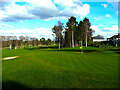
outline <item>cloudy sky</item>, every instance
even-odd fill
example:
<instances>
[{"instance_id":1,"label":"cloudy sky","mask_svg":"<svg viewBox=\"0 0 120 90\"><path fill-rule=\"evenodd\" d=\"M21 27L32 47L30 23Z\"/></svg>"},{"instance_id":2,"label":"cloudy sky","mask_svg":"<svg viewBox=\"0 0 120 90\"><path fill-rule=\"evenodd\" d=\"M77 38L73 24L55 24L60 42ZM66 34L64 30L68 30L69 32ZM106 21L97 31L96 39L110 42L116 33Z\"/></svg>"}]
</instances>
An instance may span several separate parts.
<instances>
[{"instance_id":1,"label":"cloudy sky","mask_svg":"<svg viewBox=\"0 0 120 90\"><path fill-rule=\"evenodd\" d=\"M99 2L99 0L96 3L94 0L90 0L90 2L88 2L89 0L80 0L9 0L11 1L5 0L0 0L0 24L0 35L19 36L23 35L24 36L28 36L40 38L42 37L49 38L53 39L52 32L51 28L55 25L56 25L58 20L59 20L65 25L68 20L69 17L73 15L74 16L76 17L78 22L86 17L89 18L89 19L91 23L91 28L95 30L95 32L93 36L98 35L102 35L106 38L116 34L118 34L118 1L120 0L112 0L114 1L108 0L104 0L101 2Z\"/></svg>"}]
</instances>

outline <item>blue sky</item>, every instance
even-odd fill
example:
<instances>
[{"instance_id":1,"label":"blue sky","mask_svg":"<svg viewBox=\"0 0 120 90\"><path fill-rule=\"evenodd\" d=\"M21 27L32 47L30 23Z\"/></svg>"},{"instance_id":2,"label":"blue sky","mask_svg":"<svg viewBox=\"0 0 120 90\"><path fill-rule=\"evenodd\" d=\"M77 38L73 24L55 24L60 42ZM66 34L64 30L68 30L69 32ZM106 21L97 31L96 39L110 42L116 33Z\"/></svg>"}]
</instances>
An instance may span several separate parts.
<instances>
[{"instance_id":1,"label":"blue sky","mask_svg":"<svg viewBox=\"0 0 120 90\"><path fill-rule=\"evenodd\" d=\"M95 30L95 32L93 35L93 36L98 35L103 35L105 38L110 37L116 34L118 34L118 6L117 8L118 3L116 2L109 2L104 0L104 2L82 2L79 0L18 0L20 2L17 2L17 0L13 0L14 1L8 1L4 2L0 1L2 5L0 7L1 16L0 19L1 20L0 25L0 35L19 36L23 35L24 36L36 37L38 38L45 37L46 39L49 38L53 39L52 32L51 28L55 25L56 25L58 20L60 20L65 25L68 20L69 17L73 15L74 16L76 17L78 22L86 17L90 20L91 24L91 28Z\"/></svg>"}]
</instances>

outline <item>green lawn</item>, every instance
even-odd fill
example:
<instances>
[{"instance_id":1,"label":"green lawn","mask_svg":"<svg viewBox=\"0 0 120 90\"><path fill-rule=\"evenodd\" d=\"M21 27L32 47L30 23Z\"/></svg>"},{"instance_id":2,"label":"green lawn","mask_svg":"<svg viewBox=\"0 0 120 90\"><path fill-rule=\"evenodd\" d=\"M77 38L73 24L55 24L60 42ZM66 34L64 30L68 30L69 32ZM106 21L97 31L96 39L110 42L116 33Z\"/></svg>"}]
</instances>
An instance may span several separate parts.
<instances>
[{"instance_id":1,"label":"green lawn","mask_svg":"<svg viewBox=\"0 0 120 90\"><path fill-rule=\"evenodd\" d=\"M75 47L75 49L69 48L63 48L60 50L52 48L43 48L19 49L13 50L3 49L2 53L3 59L4 57L15 56L20 56L17 58L12 60L2 61L2 76L3 88L7 87L11 87L18 88L16 87L33 88L113 88L118 87L118 57L118 53L117 48L109 49L94 48L92 47L84 48L84 52L83 54L79 53L80 51L79 47Z\"/></svg>"}]
</instances>

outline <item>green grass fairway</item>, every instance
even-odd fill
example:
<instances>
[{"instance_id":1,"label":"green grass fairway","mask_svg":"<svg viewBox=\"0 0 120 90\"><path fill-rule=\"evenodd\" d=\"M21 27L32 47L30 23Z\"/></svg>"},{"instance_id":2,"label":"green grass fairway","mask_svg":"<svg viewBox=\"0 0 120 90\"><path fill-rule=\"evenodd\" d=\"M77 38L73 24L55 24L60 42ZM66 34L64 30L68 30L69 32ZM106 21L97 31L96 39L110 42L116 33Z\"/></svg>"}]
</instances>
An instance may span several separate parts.
<instances>
[{"instance_id":1,"label":"green grass fairway","mask_svg":"<svg viewBox=\"0 0 120 90\"><path fill-rule=\"evenodd\" d=\"M92 47L84 48L84 52L83 54L79 53L80 51L79 47L75 47L74 49L70 48L63 48L60 50L53 48L39 48L23 49L19 49L13 50L3 49L2 54L3 58L6 57L15 56L19 56L18 58L11 60L2 61L2 76L3 88L11 87L14 88L24 87L25 88L114 88L118 87L118 57L119 53L117 50L117 48L109 49L94 48Z\"/></svg>"}]
</instances>

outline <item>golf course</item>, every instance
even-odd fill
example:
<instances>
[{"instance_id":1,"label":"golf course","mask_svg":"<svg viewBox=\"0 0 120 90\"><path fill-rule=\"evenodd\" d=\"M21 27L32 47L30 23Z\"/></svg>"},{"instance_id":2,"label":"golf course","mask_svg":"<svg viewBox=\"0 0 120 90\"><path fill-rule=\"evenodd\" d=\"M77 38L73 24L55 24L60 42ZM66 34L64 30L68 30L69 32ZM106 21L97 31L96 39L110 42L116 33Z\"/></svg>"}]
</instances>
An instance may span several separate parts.
<instances>
[{"instance_id":1,"label":"golf course","mask_svg":"<svg viewBox=\"0 0 120 90\"><path fill-rule=\"evenodd\" d=\"M117 47L110 48L106 48L88 47L87 48L83 47L83 55L81 52L80 47L71 48L63 48L59 49L55 47L33 47L35 48L15 49L3 49L2 52L2 58L17 56L15 59L2 60L2 75L3 89L6 88L117 88L118 86L118 58L119 54L118 49Z\"/></svg>"}]
</instances>

